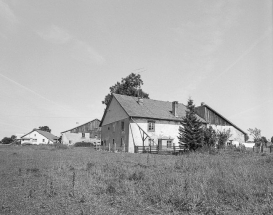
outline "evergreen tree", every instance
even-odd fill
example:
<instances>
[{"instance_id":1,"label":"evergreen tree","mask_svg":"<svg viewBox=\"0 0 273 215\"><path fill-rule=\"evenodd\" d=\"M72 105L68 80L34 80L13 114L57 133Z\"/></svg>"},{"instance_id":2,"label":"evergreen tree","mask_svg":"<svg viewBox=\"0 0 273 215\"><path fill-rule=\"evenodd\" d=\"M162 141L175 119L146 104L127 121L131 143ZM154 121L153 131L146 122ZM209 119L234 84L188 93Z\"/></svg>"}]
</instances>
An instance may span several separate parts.
<instances>
[{"instance_id":1,"label":"evergreen tree","mask_svg":"<svg viewBox=\"0 0 273 215\"><path fill-rule=\"evenodd\" d=\"M197 148L202 147L203 143L203 126L202 122L198 119L195 113L195 107L192 99L189 99L188 101L186 114L185 118L184 116L181 122L180 122L182 126L179 127L179 137L178 135L179 143L180 145L184 145L190 150L191 150L195 151Z\"/></svg>"}]
</instances>

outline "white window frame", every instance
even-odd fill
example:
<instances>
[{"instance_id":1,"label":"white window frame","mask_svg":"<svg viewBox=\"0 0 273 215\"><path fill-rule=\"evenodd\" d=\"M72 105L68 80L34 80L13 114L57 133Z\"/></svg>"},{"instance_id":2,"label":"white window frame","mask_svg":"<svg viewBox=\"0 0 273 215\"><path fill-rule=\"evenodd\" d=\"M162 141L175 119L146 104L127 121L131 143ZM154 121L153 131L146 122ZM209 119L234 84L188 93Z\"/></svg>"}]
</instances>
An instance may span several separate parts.
<instances>
[{"instance_id":1,"label":"white window frame","mask_svg":"<svg viewBox=\"0 0 273 215\"><path fill-rule=\"evenodd\" d=\"M154 132L155 130L155 121L149 120L148 123L148 129L146 129L150 132Z\"/></svg>"}]
</instances>

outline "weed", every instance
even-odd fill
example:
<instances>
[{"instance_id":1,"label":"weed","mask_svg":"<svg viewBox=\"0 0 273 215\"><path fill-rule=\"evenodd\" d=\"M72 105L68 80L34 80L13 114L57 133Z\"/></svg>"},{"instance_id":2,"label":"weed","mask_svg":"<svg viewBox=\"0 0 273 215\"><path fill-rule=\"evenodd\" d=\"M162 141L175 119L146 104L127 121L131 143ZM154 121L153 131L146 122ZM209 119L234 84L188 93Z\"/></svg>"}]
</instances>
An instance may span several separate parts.
<instances>
[{"instance_id":1,"label":"weed","mask_svg":"<svg viewBox=\"0 0 273 215\"><path fill-rule=\"evenodd\" d=\"M133 181L140 181L144 180L145 176L145 173L142 171L136 171L128 177L128 180Z\"/></svg>"},{"instance_id":2,"label":"weed","mask_svg":"<svg viewBox=\"0 0 273 215\"><path fill-rule=\"evenodd\" d=\"M86 171L90 171L95 165L95 163L89 162L86 164Z\"/></svg>"},{"instance_id":3,"label":"weed","mask_svg":"<svg viewBox=\"0 0 273 215\"><path fill-rule=\"evenodd\" d=\"M18 170L18 176L22 176L22 169L20 167Z\"/></svg>"},{"instance_id":4,"label":"weed","mask_svg":"<svg viewBox=\"0 0 273 215\"><path fill-rule=\"evenodd\" d=\"M106 192L108 194L115 194L116 193L116 189L114 185L114 183L110 183L107 185Z\"/></svg>"}]
</instances>

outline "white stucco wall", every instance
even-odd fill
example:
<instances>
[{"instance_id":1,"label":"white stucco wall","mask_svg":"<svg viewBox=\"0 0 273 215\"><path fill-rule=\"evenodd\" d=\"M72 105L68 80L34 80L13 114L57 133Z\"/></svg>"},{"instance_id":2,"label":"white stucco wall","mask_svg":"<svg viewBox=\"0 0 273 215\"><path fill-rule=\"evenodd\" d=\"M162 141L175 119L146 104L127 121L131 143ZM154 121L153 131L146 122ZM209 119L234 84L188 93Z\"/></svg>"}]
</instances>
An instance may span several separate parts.
<instances>
[{"instance_id":1,"label":"white stucco wall","mask_svg":"<svg viewBox=\"0 0 273 215\"><path fill-rule=\"evenodd\" d=\"M65 144L69 145L73 145L77 142L89 142L93 143L100 144L101 140L100 139L90 138L90 133L85 133L85 137L82 137L82 133L72 133L69 131L70 132L66 132L61 134L62 138L62 143Z\"/></svg>"},{"instance_id":2,"label":"white stucco wall","mask_svg":"<svg viewBox=\"0 0 273 215\"><path fill-rule=\"evenodd\" d=\"M21 144L27 143L32 144L53 144L53 142L49 140L45 137L36 131L34 131L29 134L23 137L23 141L22 139Z\"/></svg>"},{"instance_id":3,"label":"white stucco wall","mask_svg":"<svg viewBox=\"0 0 273 215\"><path fill-rule=\"evenodd\" d=\"M105 116L103 120L102 126L124 119L128 118L128 116L127 114L114 97L113 98L107 110L106 111Z\"/></svg>"},{"instance_id":4,"label":"white stucco wall","mask_svg":"<svg viewBox=\"0 0 273 215\"><path fill-rule=\"evenodd\" d=\"M180 126L182 125L178 122L169 121L161 120L153 120L151 121L155 121L155 131L153 132L149 132L148 129L148 120L146 119L135 119L133 120L137 122L137 124L135 123L131 121L129 128L129 135L128 152L134 152L134 142L136 146L141 146L143 145L141 136L139 128L137 125L138 124L154 141L157 145L158 143L158 139L162 138L163 137L167 137L171 139L173 139L173 143L174 145L178 145L178 137L177 139L179 127ZM144 145L148 146L149 144L149 136L146 140Z\"/></svg>"}]
</instances>

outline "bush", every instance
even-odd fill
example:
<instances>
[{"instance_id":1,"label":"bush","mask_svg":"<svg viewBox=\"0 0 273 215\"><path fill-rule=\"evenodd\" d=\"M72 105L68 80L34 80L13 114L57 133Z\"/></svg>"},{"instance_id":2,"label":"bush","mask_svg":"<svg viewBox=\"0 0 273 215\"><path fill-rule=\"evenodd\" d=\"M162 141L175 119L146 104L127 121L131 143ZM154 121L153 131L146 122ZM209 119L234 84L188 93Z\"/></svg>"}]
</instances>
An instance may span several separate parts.
<instances>
[{"instance_id":1,"label":"bush","mask_svg":"<svg viewBox=\"0 0 273 215\"><path fill-rule=\"evenodd\" d=\"M76 147L92 147L95 145L93 143L89 142L77 142L73 145Z\"/></svg>"},{"instance_id":2,"label":"bush","mask_svg":"<svg viewBox=\"0 0 273 215\"><path fill-rule=\"evenodd\" d=\"M54 143L53 146L57 149L68 149L69 148L68 145L67 145L60 143Z\"/></svg>"}]
</instances>

